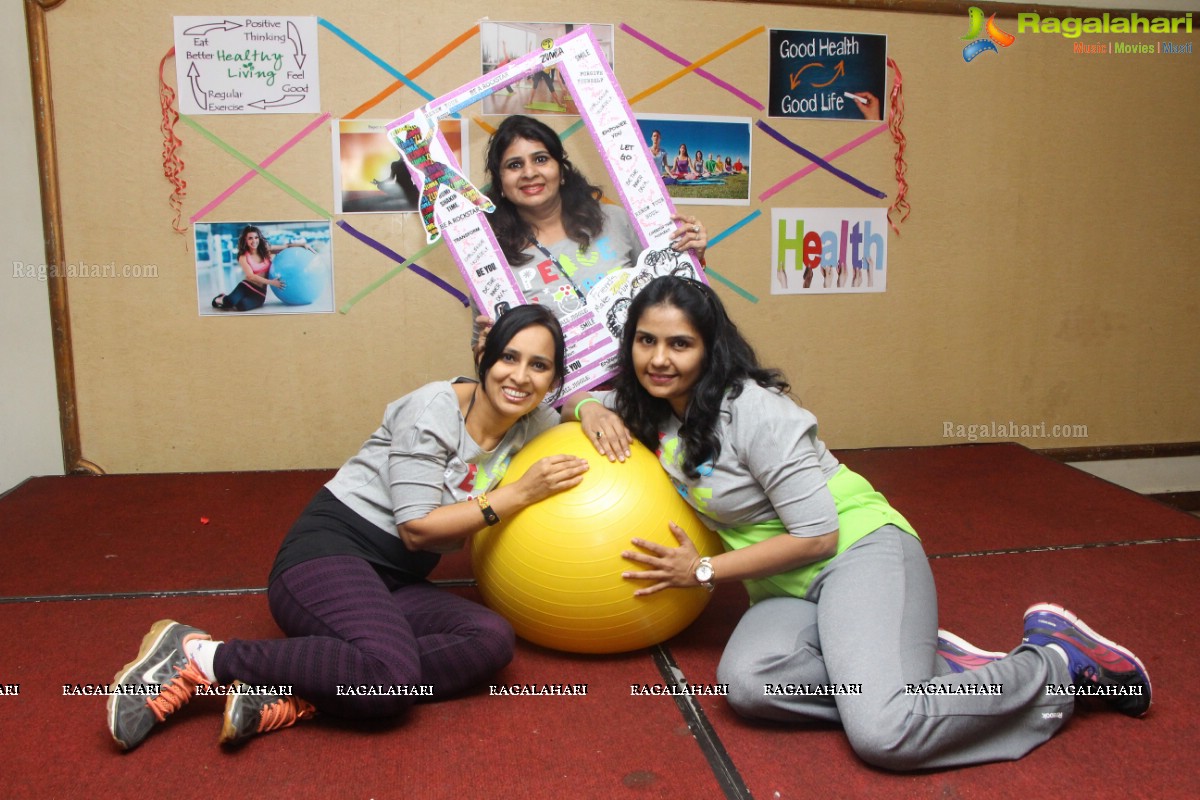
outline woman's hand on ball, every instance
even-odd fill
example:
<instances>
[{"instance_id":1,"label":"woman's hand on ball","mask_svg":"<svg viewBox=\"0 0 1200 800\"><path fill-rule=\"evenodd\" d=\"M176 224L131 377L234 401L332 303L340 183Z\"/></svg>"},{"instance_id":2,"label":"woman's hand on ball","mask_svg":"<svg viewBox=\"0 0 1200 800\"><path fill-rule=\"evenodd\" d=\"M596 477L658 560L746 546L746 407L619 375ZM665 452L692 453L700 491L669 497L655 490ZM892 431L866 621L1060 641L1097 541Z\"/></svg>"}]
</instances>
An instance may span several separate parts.
<instances>
[{"instance_id":1,"label":"woman's hand on ball","mask_svg":"<svg viewBox=\"0 0 1200 800\"><path fill-rule=\"evenodd\" d=\"M552 495L573 487L580 483L589 467L587 460L568 454L543 457L535 462L515 484L520 488L526 505L535 503Z\"/></svg>"},{"instance_id":2,"label":"woman's hand on ball","mask_svg":"<svg viewBox=\"0 0 1200 800\"><path fill-rule=\"evenodd\" d=\"M645 581L657 581L653 585L636 590L635 596L649 595L668 588L684 588L698 586L694 573L699 554L694 544L683 529L671 522L668 527L681 546L674 548L639 538L632 539L631 543L643 551L623 551L622 556L628 560L646 565L650 569L623 572L622 577L630 580Z\"/></svg>"},{"instance_id":3,"label":"woman's hand on ball","mask_svg":"<svg viewBox=\"0 0 1200 800\"><path fill-rule=\"evenodd\" d=\"M608 458L609 462L618 461L622 462L631 455L630 447L632 442L632 435L619 416L599 403L589 402L578 408L582 428L598 452Z\"/></svg>"}]
</instances>

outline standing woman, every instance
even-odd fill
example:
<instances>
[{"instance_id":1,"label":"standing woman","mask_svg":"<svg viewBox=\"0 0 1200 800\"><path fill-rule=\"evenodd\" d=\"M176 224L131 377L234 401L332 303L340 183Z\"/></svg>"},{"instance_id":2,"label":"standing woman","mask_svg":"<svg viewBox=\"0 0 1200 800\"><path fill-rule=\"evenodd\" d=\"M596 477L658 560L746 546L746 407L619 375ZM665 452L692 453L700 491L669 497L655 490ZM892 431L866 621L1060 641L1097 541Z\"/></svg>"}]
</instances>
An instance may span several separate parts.
<instances>
[{"instance_id":1,"label":"standing woman","mask_svg":"<svg viewBox=\"0 0 1200 800\"><path fill-rule=\"evenodd\" d=\"M895 770L938 768L1019 758L1051 737L1072 715L1075 697L1070 684L1113 689L1109 704L1135 717L1149 710L1151 689L1146 670L1132 653L1098 635L1069 611L1050 604L1036 604L1025 613L1023 641L1009 654L985 652L948 633L938 639L936 591L926 557L914 529L861 477L840 464L817 436L816 418L788 397L789 387L780 371L763 368L711 289L697 282L662 276L633 298L624 333L614 406L634 436L653 451L686 500L722 538L727 552L702 560L683 530L671 525L680 546L674 549L636 538L625 557L650 569L626 572L625 578L646 584L634 594L645 595L671 588L743 581L752 603L727 643L716 678L729 686L729 703L744 716L783 721L820 720L841 723L855 751L868 763ZM618 437L617 424L591 403L583 429L601 441ZM841 693L771 691L788 687L841 687Z\"/></svg>"},{"instance_id":2,"label":"standing woman","mask_svg":"<svg viewBox=\"0 0 1200 800\"><path fill-rule=\"evenodd\" d=\"M602 203L603 191L587 179L570 161L557 133L539 120L518 114L504 120L489 141L485 169L490 185L488 195L496 207L490 219L492 229L528 300L549 306L559 317L581 306L591 288L612 270L635 266L642 246L622 206ZM679 251L691 249L701 258L708 243L703 225L696 219L673 216L681 225L673 235L673 248Z\"/></svg>"},{"instance_id":3,"label":"standing woman","mask_svg":"<svg viewBox=\"0 0 1200 800\"><path fill-rule=\"evenodd\" d=\"M462 378L429 384L387 406L382 425L319 492L284 538L269 578L268 599L272 615L288 639L214 641L206 632L167 619L156 623L143 640L138 655L115 676L107 719L114 741L130 750L202 688L228 685L267 688L268 694L229 693L219 741L231 744L321 712L345 718L393 717L405 711L428 688L433 700L452 696L479 684L511 661L515 636L507 621L482 606L435 587L425 580L444 552L457 549L474 533L546 497L579 484L588 462L570 454L542 457L521 479L495 489L516 450L560 419L541 402L563 378L564 339L558 321L545 309L523 305L503 315L491 333L477 365L478 381ZM155 696L119 693L136 684L152 684Z\"/></svg>"},{"instance_id":4,"label":"standing woman","mask_svg":"<svg viewBox=\"0 0 1200 800\"><path fill-rule=\"evenodd\" d=\"M550 67L548 68L542 68L533 73L529 103L532 104L536 101L537 90L540 83L545 83L550 96L551 102L565 111L565 104L560 101L555 88L555 79L556 67Z\"/></svg>"},{"instance_id":5,"label":"standing woman","mask_svg":"<svg viewBox=\"0 0 1200 800\"><path fill-rule=\"evenodd\" d=\"M286 288L282 279L271 279L269 275L273 255L291 247L304 247L311 250L311 246L304 242L296 242L283 245L268 245L257 226L246 226L238 238L238 262L243 272L243 280L228 294L220 294L213 298L212 307L222 310L249 311L259 308L265 303L267 287Z\"/></svg>"},{"instance_id":6,"label":"standing woman","mask_svg":"<svg viewBox=\"0 0 1200 800\"><path fill-rule=\"evenodd\" d=\"M556 131L538 120L521 114L505 118L489 141L485 170L491 185L487 194L496 206L489 223L527 301L547 306L559 319L586 306L588 291L612 271L635 266L642 246L622 206L602 203L603 193L571 163ZM708 242L704 225L694 217L672 216L680 226L672 235L672 248L680 252L691 249L702 259ZM495 309L476 309L471 345L477 353Z\"/></svg>"}]
</instances>

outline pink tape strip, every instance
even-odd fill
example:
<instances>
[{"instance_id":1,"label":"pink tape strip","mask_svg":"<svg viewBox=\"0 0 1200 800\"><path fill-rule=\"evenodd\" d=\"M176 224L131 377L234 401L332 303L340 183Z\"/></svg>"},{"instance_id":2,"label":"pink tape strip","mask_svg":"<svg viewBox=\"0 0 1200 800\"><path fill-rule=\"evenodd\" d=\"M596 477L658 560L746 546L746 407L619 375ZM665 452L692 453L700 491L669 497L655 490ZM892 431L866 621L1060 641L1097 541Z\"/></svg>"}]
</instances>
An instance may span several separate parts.
<instances>
[{"instance_id":1,"label":"pink tape strip","mask_svg":"<svg viewBox=\"0 0 1200 800\"><path fill-rule=\"evenodd\" d=\"M884 124L877 127L828 154L822 157L827 161L831 161L854 149L878 135L889 130L888 125ZM820 165L813 163L767 189L759 195L758 200L763 201L795 182L805 177L815 171L821 169Z\"/></svg>"},{"instance_id":2,"label":"pink tape strip","mask_svg":"<svg viewBox=\"0 0 1200 800\"><path fill-rule=\"evenodd\" d=\"M693 62L682 56L675 53L651 38L624 23L620 23L619 29L642 42L667 58L686 67L690 67ZM697 68L695 73L731 93L748 104L760 111L766 109L761 103L751 96L703 69Z\"/></svg>"},{"instance_id":3,"label":"pink tape strip","mask_svg":"<svg viewBox=\"0 0 1200 800\"><path fill-rule=\"evenodd\" d=\"M260 163L259 167L264 169L319 127L331 117L331 113L325 112L290 139ZM234 193L258 174L257 170L250 170L219 195L189 218L194 223L202 219Z\"/></svg>"}]
</instances>

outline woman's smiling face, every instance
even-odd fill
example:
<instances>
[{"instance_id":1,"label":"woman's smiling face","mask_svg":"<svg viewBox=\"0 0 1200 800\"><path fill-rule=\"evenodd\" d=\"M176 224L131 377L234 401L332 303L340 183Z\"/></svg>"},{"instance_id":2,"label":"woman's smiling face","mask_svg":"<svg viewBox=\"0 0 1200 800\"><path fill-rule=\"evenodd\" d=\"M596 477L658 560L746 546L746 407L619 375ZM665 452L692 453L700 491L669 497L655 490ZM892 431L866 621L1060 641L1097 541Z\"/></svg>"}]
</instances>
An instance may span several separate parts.
<instances>
[{"instance_id":1,"label":"woman's smiling face","mask_svg":"<svg viewBox=\"0 0 1200 800\"><path fill-rule=\"evenodd\" d=\"M563 180L560 166L543 143L535 140L516 138L504 152L500 161L500 180L503 196L517 207L518 212L545 210L560 202L560 188Z\"/></svg>"},{"instance_id":2,"label":"woman's smiling face","mask_svg":"<svg viewBox=\"0 0 1200 800\"><path fill-rule=\"evenodd\" d=\"M673 305L660 304L647 307L637 321L631 352L633 366L638 381L651 396L668 401L677 417L683 418L693 390L703 371L706 351L703 338L683 310Z\"/></svg>"},{"instance_id":3,"label":"woman's smiling face","mask_svg":"<svg viewBox=\"0 0 1200 800\"><path fill-rule=\"evenodd\" d=\"M514 334L500 357L490 368L485 377L483 389L488 400L501 416L515 418L533 411L541 402L557 380L555 368L555 340L548 329L540 325L531 325Z\"/></svg>"}]
</instances>

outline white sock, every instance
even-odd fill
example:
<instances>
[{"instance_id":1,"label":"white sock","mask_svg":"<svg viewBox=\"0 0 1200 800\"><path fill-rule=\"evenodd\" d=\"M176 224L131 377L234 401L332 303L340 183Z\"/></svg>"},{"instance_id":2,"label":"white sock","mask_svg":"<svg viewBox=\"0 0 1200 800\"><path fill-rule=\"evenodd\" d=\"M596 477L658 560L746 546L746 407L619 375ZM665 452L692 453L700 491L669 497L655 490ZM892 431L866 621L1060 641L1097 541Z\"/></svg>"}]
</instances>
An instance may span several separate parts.
<instances>
[{"instance_id":1,"label":"white sock","mask_svg":"<svg viewBox=\"0 0 1200 800\"><path fill-rule=\"evenodd\" d=\"M197 667L206 678L215 683L217 679L214 672L214 661L216 649L222 642L203 639L192 639L184 643L184 653Z\"/></svg>"},{"instance_id":2,"label":"white sock","mask_svg":"<svg viewBox=\"0 0 1200 800\"><path fill-rule=\"evenodd\" d=\"M1061 657L1065 666L1069 669L1070 667L1070 661L1068 656L1061 646L1054 644L1049 644L1045 647L1051 650Z\"/></svg>"}]
</instances>

